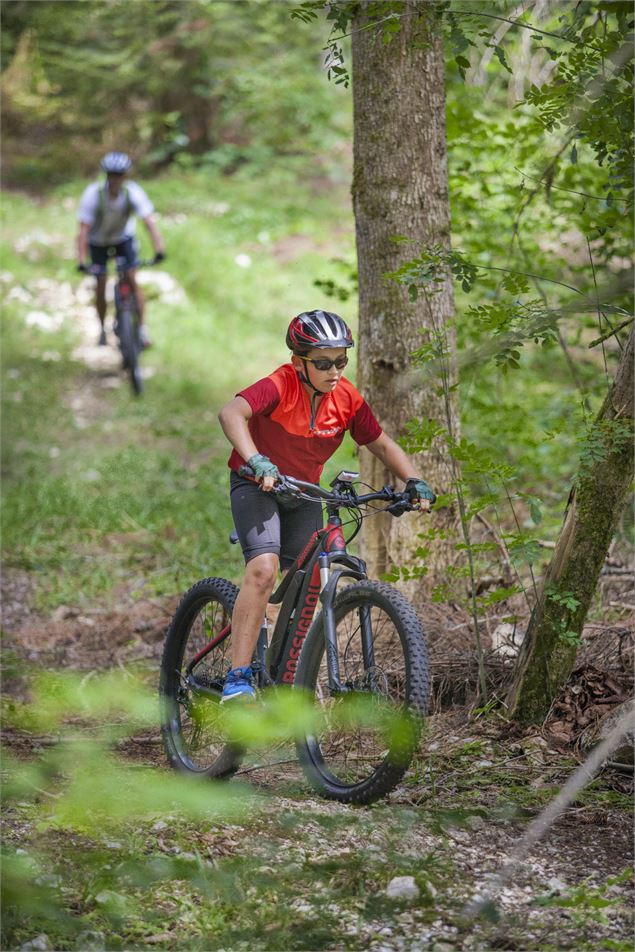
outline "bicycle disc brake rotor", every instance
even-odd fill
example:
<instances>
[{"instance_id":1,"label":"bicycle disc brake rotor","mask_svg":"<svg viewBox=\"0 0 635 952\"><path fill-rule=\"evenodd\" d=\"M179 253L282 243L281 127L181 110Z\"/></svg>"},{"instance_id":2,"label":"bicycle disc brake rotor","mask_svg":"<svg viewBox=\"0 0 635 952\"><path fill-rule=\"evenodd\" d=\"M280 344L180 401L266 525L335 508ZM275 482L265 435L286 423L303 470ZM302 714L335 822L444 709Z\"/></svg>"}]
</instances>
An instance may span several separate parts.
<instances>
[{"instance_id":1,"label":"bicycle disc brake rotor","mask_svg":"<svg viewBox=\"0 0 635 952\"><path fill-rule=\"evenodd\" d=\"M374 772L387 755L395 734L400 728L406 689L403 651L399 637L387 615L373 606L372 623L372 647L375 663L365 664L358 611L347 612L337 622L337 637L340 650L342 684L348 689L343 693L334 695L321 707L326 719L318 741L325 764L334 777L347 784L361 782ZM323 661L318 679L322 696L328 696L326 663Z\"/></svg>"},{"instance_id":2,"label":"bicycle disc brake rotor","mask_svg":"<svg viewBox=\"0 0 635 952\"><path fill-rule=\"evenodd\" d=\"M220 702L225 676L230 667L229 659L213 650L208 655L204 655L193 667L189 677L184 669L179 672L180 686L178 697L182 741L187 752L199 769L205 769L216 761L227 742L224 730ZM207 617L206 607L193 621L188 642L188 655L195 656L208 642L218 626L214 624L217 619ZM198 691L197 687L207 690Z\"/></svg>"}]
</instances>

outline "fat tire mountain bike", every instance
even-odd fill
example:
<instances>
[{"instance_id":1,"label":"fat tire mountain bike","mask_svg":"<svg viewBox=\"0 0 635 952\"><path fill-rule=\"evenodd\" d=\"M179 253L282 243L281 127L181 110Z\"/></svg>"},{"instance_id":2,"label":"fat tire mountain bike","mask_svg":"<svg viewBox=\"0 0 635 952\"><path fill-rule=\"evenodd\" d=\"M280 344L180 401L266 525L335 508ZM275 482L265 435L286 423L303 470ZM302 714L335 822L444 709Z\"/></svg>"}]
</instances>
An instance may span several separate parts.
<instances>
[{"instance_id":1,"label":"fat tire mountain bike","mask_svg":"<svg viewBox=\"0 0 635 952\"><path fill-rule=\"evenodd\" d=\"M331 482L332 490L282 475L273 490L326 505L328 520L324 528L315 532L269 600L282 606L270 641L266 621L261 629L252 664L258 692L275 685L291 685L311 694L320 710L319 729L296 740L298 759L311 785L321 796L347 803L370 804L397 786L417 749L429 692L429 669L425 636L417 614L404 596L388 584L369 580L363 560L348 553L346 546L359 531L363 518L380 508L397 516L418 508L407 493L397 493L391 486L359 496L353 484L357 474L342 472ZM239 768L244 750L227 741L222 725L220 701L226 675L231 666L231 615L239 589L229 580L212 576L196 583L183 597L168 629L161 666L162 737L169 763L182 773L213 778L228 777ZM347 509L354 532L345 540L340 510ZM364 705L362 718L346 717L347 703L354 711L356 698ZM392 728L386 728L386 710L393 715ZM340 589L342 579L354 581ZM383 507L370 506L373 502L387 503ZM244 466L241 475L252 473Z\"/></svg>"}]
</instances>

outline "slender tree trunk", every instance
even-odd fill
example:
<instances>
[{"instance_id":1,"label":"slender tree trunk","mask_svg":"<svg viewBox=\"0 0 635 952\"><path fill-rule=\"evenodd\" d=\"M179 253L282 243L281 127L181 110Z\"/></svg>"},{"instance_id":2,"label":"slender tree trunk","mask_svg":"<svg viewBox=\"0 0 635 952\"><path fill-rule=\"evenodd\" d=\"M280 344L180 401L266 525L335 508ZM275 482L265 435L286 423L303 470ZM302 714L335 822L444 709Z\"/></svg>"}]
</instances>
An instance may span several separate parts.
<instances>
[{"instance_id":1,"label":"slender tree trunk","mask_svg":"<svg viewBox=\"0 0 635 952\"><path fill-rule=\"evenodd\" d=\"M598 578L633 478L633 365L635 332L631 332L628 343L622 355L614 383L597 417L598 434L604 432L610 445L606 457L579 474L578 483L572 494L559 539L522 646L507 703L510 714L520 722L538 722L544 719L555 696L567 680L575 663L576 647L562 637L564 631L580 635L597 583ZM570 595L578 604L572 608L565 604Z\"/></svg>"},{"instance_id":2,"label":"slender tree trunk","mask_svg":"<svg viewBox=\"0 0 635 952\"><path fill-rule=\"evenodd\" d=\"M424 384L420 375L414 375L411 352L423 344L429 331L443 329L453 313L452 283L449 276L435 293L411 303L404 288L382 277L416 255L419 244L450 246L450 228L445 131L444 67L442 41L434 19L434 10L425 3L405 2L399 31L387 45L369 23L364 3L352 26L354 128L354 176L352 188L356 226L359 285L359 386L388 434L394 438L404 435L408 421L432 418L446 424L446 409L437 379ZM446 566L452 558L457 513L447 510L434 515L428 524L414 518L375 517L365 522L363 550L373 576L396 565L410 567L418 561L414 551L423 544L416 536L431 525L445 531L445 537L424 544L430 550L423 560L428 570L422 581L407 587L418 602L443 578ZM415 467L439 493L450 489L450 468L445 449L440 443L415 457ZM360 451L361 477L375 487L394 480L368 451ZM459 425L454 394L450 398L450 414L455 436ZM446 328L451 352L455 349L454 331ZM394 242L396 235L414 239L416 244Z\"/></svg>"}]
</instances>

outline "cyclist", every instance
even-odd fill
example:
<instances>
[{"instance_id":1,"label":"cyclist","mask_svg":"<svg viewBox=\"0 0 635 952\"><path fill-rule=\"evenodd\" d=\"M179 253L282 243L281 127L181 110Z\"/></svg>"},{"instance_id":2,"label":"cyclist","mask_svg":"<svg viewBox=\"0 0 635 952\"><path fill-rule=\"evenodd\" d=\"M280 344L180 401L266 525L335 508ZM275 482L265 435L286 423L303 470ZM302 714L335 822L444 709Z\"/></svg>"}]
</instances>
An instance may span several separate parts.
<instances>
[{"instance_id":1,"label":"cyclist","mask_svg":"<svg viewBox=\"0 0 635 952\"><path fill-rule=\"evenodd\" d=\"M300 313L290 322L285 341L292 353L291 361L240 392L219 413L220 424L233 449L229 459L231 508L246 564L245 575L232 615L232 669L227 675L222 701L235 698L253 699L255 695L250 664L268 601L280 569L287 570L315 530L321 527L321 507L315 503L286 498L270 493L280 473L317 484L325 463L338 448L347 429L357 444L366 446L396 478L403 480L414 501L420 501L421 510L428 511L436 497L428 485L415 471L406 453L383 431L365 400L342 373L348 361L347 350L354 346L352 334L344 320L336 314L321 310ZM254 470L255 480L240 476L238 471L245 462Z\"/></svg>"},{"instance_id":2,"label":"cyclist","mask_svg":"<svg viewBox=\"0 0 635 952\"><path fill-rule=\"evenodd\" d=\"M86 188L80 200L78 211L79 229L77 241L78 269L84 271L89 251L92 264L97 272L96 291L96 307L101 327L98 345L107 345L105 328L106 302L105 296L107 260L113 249L116 256L125 258L129 267L128 276L138 303L141 342L144 347L151 346L144 322L144 298L136 282L137 248L135 237L135 216L139 216L147 229L155 250L155 262L164 259L164 244L152 215L154 208L144 190L134 181L124 181L133 163L128 155L122 152L108 152L101 161L101 168L107 174L104 182L94 182Z\"/></svg>"}]
</instances>

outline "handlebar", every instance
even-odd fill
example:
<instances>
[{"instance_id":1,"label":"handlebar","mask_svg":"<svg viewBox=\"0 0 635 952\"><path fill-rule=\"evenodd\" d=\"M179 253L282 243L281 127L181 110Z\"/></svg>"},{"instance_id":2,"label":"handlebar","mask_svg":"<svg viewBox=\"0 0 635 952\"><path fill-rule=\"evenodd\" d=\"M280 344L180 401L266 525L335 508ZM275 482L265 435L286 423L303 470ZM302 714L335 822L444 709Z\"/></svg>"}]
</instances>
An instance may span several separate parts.
<instances>
[{"instance_id":1,"label":"handlebar","mask_svg":"<svg viewBox=\"0 0 635 952\"><path fill-rule=\"evenodd\" d=\"M277 479L272 489L273 493L289 493L300 499L315 502L324 501L335 506L360 509L371 501L383 501L391 504L385 508L395 516L399 516L408 511L417 511L421 508L419 502L412 503L409 493L396 491L392 486L387 485L380 490L360 495L351 487L350 491L344 493L332 492L318 485L281 474ZM253 479L255 475L254 471L249 465L242 465L239 470L239 475Z\"/></svg>"},{"instance_id":2,"label":"handlebar","mask_svg":"<svg viewBox=\"0 0 635 952\"><path fill-rule=\"evenodd\" d=\"M99 275L105 273L105 266L92 264L85 264L81 262L77 266L77 271L81 273L92 275ZM165 260L165 253L157 253L152 259L142 260L135 263L134 268L152 267L160 263ZM118 270L130 270L126 260L125 266L120 264L124 259L114 256L115 263Z\"/></svg>"}]
</instances>

